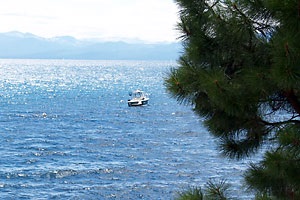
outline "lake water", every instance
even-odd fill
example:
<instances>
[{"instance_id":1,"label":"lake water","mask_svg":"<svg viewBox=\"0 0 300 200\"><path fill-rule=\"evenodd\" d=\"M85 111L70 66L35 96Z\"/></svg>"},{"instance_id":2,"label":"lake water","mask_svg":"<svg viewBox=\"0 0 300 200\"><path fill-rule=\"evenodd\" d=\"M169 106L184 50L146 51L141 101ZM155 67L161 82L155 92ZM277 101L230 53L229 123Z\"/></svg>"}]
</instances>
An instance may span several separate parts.
<instances>
[{"instance_id":1,"label":"lake water","mask_svg":"<svg viewBox=\"0 0 300 200\"><path fill-rule=\"evenodd\" d=\"M192 186L201 186L210 179L226 179L232 186L232 195L241 199L247 199L241 188L242 172L247 166L247 161L230 161L220 156L216 148L216 142L203 127L201 119L193 113L191 107L180 105L166 92L163 81L170 68L176 66L176 62L148 61L103 61L57 60L0 60L0 198L7 199L161 199L174 199L177 193ZM150 94L149 106L141 107L127 107L128 92L139 88Z\"/></svg>"}]
</instances>

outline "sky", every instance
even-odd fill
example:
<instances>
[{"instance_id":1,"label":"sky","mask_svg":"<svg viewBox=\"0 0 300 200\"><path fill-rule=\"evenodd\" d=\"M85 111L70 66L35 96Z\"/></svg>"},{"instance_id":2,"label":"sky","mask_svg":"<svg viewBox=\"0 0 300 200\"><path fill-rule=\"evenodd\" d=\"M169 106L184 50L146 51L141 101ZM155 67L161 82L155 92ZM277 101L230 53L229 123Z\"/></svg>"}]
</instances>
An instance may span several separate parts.
<instances>
[{"instance_id":1,"label":"sky","mask_svg":"<svg viewBox=\"0 0 300 200\"><path fill-rule=\"evenodd\" d=\"M26 33L31 33L39 36L48 38L60 36L72 36L78 39L94 39L114 41L118 40L127 41L142 41L151 43L160 42L174 42L178 37L178 33L176 30L176 24L178 20L178 8L173 0L0 0L0 32L20 31Z\"/></svg>"}]
</instances>

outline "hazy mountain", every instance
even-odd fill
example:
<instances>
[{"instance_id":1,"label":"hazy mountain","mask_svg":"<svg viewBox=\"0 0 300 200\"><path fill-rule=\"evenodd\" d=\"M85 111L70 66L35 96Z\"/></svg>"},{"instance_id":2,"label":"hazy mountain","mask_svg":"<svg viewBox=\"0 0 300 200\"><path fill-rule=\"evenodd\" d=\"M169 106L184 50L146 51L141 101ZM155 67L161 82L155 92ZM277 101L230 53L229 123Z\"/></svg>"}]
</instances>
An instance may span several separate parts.
<instances>
[{"instance_id":1,"label":"hazy mountain","mask_svg":"<svg viewBox=\"0 0 300 200\"><path fill-rule=\"evenodd\" d=\"M152 60L176 60L178 57L181 50L181 43L164 43L150 44L136 43L114 42L102 42L90 40L78 40L75 38L68 36L58 37L47 39L49 38L43 38L29 33L11 32L6 33L0 33L0 58L21 58L44 59L114 59L112 60L127 59Z\"/></svg>"}]
</instances>

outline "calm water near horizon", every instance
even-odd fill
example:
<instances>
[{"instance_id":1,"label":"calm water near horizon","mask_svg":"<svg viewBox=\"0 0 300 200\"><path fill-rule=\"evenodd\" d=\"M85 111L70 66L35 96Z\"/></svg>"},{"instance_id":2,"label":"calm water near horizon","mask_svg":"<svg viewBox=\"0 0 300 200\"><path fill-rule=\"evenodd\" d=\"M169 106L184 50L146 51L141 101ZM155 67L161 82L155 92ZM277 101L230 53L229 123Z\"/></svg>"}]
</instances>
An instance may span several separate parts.
<instances>
[{"instance_id":1,"label":"calm water near horizon","mask_svg":"<svg viewBox=\"0 0 300 200\"><path fill-rule=\"evenodd\" d=\"M0 199L152 199L173 199L178 192L193 186L201 186L211 179L226 179L232 186L232 194L239 199L249 198L241 188L242 174L250 160L232 161L221 157L216 148L216 140L203 128L201 119L193 113L191 107L180 105L167 93L163 83L164 78L171 67L175 67L177 63L170 61L97 61L74 60L0 60ZM141 107L127 107L128 92L139 88L150 94L149 106Z\"/></svg>"}]
</instances>

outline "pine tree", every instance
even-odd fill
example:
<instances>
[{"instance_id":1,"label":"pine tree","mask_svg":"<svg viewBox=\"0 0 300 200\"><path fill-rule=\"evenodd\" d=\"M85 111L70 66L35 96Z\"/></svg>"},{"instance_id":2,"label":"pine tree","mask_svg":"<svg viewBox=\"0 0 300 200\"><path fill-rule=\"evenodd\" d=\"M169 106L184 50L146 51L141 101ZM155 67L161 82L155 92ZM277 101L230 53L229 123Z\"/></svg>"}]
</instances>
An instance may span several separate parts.
<instances>
[{"instance_id":1,"label":"pine tree","mask_svg":"<svg viewBox=\"0 0 300 200\"><path fill-rule=\"evenodd\" d=\"M179 67L172 69L165 81L166 88L179 102L193 105L195 112L205 119L204 124L213 135L218 139L221 152L228 157L239 159L257 152L264 145L269 145L269 150L262 161L257 164L252 164L244 177L250 188L258 192L261 196L276 197L283 199L300 199L300 76L300 0L175 0L180 9L180 20L178 27L182 34L181 38L185 49L178 62Z\"/></svg>"}]
</instances>

